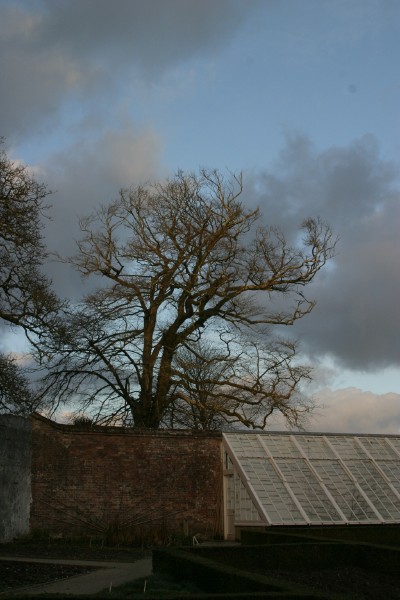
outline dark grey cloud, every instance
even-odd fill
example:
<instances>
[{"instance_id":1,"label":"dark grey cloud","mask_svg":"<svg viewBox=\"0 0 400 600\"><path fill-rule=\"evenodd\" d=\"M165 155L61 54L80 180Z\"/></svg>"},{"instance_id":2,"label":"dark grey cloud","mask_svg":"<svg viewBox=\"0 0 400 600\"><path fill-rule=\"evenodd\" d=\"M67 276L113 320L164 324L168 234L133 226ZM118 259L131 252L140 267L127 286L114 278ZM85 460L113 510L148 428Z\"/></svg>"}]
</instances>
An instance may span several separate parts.
<instances>
[{"instance_id":1,"label":"dark grey cloud","mask_svg":"<svg viewBox=\"0 0 400 600\"><path fill-rule=\"evenodd\" d=\"M389 366L398 366L400 362L400 321L398 317L398 299L400 295L400 247L398 231L400 224L400 192L398 168L381 157L377 141L371 136L366 136L345 147L338 147L323 151L317 151L305 136L294 135L287 138L285 147L273 168L252 179L253 194L252 203L260 203L267 221L278 225L292 237L304 217L320 215L340 237L336 257L323 271L308 290L309 295L318 301L313 313L297 323L294 331L301 339L303 348L314 360L327 354L339 364L351 369L374 370Z\"/></svg>"},{"instance_id":2,"label":"dark grey cloud","mask_svg":"<svg viewBox=\"0 0 400 600\"><path fill-rule=\"evenodd\" d=\"M167 0L118 0L114 3L107 0L44 0L36 2L25 0L18 3L3 0L2 5L2 17L0 23L0 79L2 91L2 108L0 116L0 132L10 138L41 127L54 125L58 111L73 97L81 101L100 93L107 94L117 83L116 76L123 71L124 80L154 80L161 77L167 69L192 58L201 58L222 50L230 41L247 16L260 0Z\"/></svg>"},{"instance_id":3,"label":"dark grey cloud","mask_svg":"<svg viewBox=\"0 0 400 600\"><path fill-rule=\"evenodd\" d=\"M39 31L46 44L67 48L73 56L88 56L96 61L103 60L108 64L118 59L125 65L130 62L148 71L159 71L172 64L204 52L210 53L218 50L226 44L254 2L244 2L240 0L203 0L199 2L195 0L122 0L112 3L107 0L71 0L62 3L52 0L45 0L46 16L39 27Z\"/></svg>"}]
</instances>

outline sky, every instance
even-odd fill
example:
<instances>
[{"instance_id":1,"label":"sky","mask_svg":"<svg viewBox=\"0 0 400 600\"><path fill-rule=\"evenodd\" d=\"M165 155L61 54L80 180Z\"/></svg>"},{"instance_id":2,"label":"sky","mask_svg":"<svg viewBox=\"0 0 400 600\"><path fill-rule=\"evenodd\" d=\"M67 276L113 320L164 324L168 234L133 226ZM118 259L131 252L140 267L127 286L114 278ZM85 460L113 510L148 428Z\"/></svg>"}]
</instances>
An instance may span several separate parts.
<instances>
[{"instance_id":1,"label":"sky","mask_svg":"<svg viewBox=\"0 0 400 600\"><path fill-rule=\"evenodd\" d=\"M291 232L308 216L319 216L330 224L339 239L335 258L311 285L308 293L318 301L314 311L295 325L294 333L300 340L303 354L314 367L315 378L310 390L320 407L309 426L313 430L348 432L400 433L400 237L400 76L398 66L400 51L400 2L394 0L157 0L0 0L0 135L5 136L8 156L29 165L53 192L45 239L50 250L65 255L73 254L79 234L77 218L116 198L120 188L161 179L179 170L196 171L200 166L244 173L243 203L260 206L266 222ZM79 295L80 280L63 265L53 262L47 268L61 296ZM18 341L3 330L0 347L17 350Z\"/></svg>"}]
</instances>

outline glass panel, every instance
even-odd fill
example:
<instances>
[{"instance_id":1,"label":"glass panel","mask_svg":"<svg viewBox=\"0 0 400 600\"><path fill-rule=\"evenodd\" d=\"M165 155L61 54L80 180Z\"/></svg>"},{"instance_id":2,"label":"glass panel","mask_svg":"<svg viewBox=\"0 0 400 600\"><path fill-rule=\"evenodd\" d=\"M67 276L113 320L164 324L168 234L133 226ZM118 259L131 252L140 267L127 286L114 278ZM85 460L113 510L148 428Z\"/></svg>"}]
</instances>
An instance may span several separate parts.
<instances>
[{"instance_id":1,"label":"glass panel","mask_svg":"<svg viewBox=\"0 0 400 600\"><path fill-rule=\"evenodd\" d=\"M260 439L267 448L274 458L282 458L301 457L300 453L297 447L293 443L289 436L285 435L259 435Z\"/></svg>"},{"instance_id":2,"label":"glass panel","mask_svg":"<svg viewBox=\"0 0 400 600\"><path fill-rule=\"evenodd\" d=\"M316 477L305 460L278 460L277 463L283 474L287 482L310 521L314 523L328 522L341 522L342 518L337 511Z\"/></svg>"},{"instance_id":3,"label":"glass panel","mask_svg":"<svg viewBox=\"0 0 400 600\"><path fill-rule=\"evenodd\" d=\"M397 497L382 477L371 461L348 461L346 464L362 489L366 494L374 506L385 520L400 520L400 504Z\"/></svg>"},{"instance_id":4,"label":"glass panel","mask_svg":"<svg viewBox=\"0 0 400 600\"><path fill-rule=\"evenodd\" d=\"M400 493L400 460L396 462L392 461L380 461L380 460L376 462L380 467L393 486L396 490L396 491Z\"/></svg>"},{"instance_id":5,"label":"glass panel","mask_svg":"<svg viewBox=\"0 0 400 600\"><path fill-rule=\"evenodd\" d=\"M230 476L226 477L226 492L227 496L226 501L226 505L228 510L234 510L235 506L235 491L234 478L233 476Z\"/></svg>"},{"instance_id":6,"label":"glass panel","mask_svg":"<svg viewBox=\"0 0 400 600\"><path fill-rule=\"evenodd\" d=\"M305 521L292 499L286 487L269 460L253 460L247 459L242 461L242 465L251 484L267 514L273 524L304 524Z\"/></svg>"},{"instance_id":7,"label":"glass panel","mask_svg":"<svg viewBox=\"0 0 400 600\"><path fill-rule=\"evenodd\" d=\"M310 520L314 523L329 522L341 522L342 518L336 510L323 488L315 477L305 460L300 460L289 459L285 460L278 460L277 463L292 491Z\"/></svg>"},{"instance_id":8,"label":"glass panel","mask_svg":"<svg viewBox=\"0 0 400 600\"><path fill-rule=\"evenodd\" d=\"M252 500L239 476L240 475L235 474L234 480L235 492L235 521L259 521L261 520Z\"/></svg>"},{"instance_id":9,"label":"glass panel","mask_svg":"<svg viewBox=\"0 0 400 600\"><path fill-rule=\"evenodd\" d=\"M336 436L327 436L331 444L342 460L348 459L359 458L366 458L366 454L361 448L354 437Z\"/></svg>"},{"instance_id":10,"label":"glass panel","mask_svg":"<svg viewBox=\"0 0 400 600\"><path fill-rule=\"evenodd\" d=\"M397 455L400 460L400 438L394 438L390 437L389 439L388 437L388 442L389 447L390 445L394 447L398 454Z\"/></svg>"},{"instance_id":11,"label":"glass panel","mask_svg":"<svg viewBox=\"0 0 400 600\"><path fill-rule=\"evenodd\" d=\"M312 464L316 470L337 504L343 512L345 517L348 522L361 522L376 521L378 518L366 501L355 484L350 478L338 460L329 461L323 460L313 460Z\"/></svg>"},{"instance_id":12,"label":"glass panel","mask_svg":"<svg viewBox=\"0 0 400 600\"><path fill-rule=\"evenodd\" d=\"M322 436L302 436L296 436L296 441L300 446L306 457L313 459L324 459L322 458L330 459L334 459L335 455L331 449L326 443Z\"/></svg>"},{"instance_id":13,"label":"glass panel","mask_svg":"<svg viewBox=\"0 0 400 600\"><path fill-rule=\"evenodd\" d=\"M371 456L375 459L381 459L394 460L398 458L398 457L391 447L387 444L384 438L370 437L363 437L359 439L363 445Z\"/></svg>"},{"instance_id":14,"label":"glass panel","mask_svg":"<svg viewBox=\"0 0 400 600\"><path fill-rule=\"evenodd\" d=\"M235 453L238 458L245 456L258 457L265 457L265 451L259 442L256 435L234 434L226 434L226 437L229 441L231 447Z\"/></svg>"}]
</instances>

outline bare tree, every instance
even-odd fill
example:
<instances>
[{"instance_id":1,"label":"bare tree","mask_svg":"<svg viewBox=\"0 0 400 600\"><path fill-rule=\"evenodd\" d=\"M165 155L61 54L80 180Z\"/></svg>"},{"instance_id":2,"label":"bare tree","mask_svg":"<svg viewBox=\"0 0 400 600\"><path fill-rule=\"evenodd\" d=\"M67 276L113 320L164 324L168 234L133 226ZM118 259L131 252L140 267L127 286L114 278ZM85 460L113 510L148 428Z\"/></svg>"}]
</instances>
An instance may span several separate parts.
<instances>
[{"instance_id":1,"label":"bare tree","mask_svg":"<svg viewBox=\"0 0 400 600\"><path fill-rule=\"evenodd\" d=\"M231 421L237 420L250 427L263 427L269 414L277 409L294 422L305 407L294 404L299 383L309 374L307 369L295 366L295 344L272 339L270 328L290 325L313 309L314 303L305 297L304 290L332 254L335 243L330 229L318 220L308 219L302 224L303 240L299 247L290 247L280 230L258 226L260 211L247 209L238 201L243 188L241 177L232 176L226 179L219 172L202 170L199 175L180 173L163 183L122 191L116 201L80 223L84 235L77 256L67 259L85 276L102 276L104 285L84 299L70 315L68 326L69 340L59 348L54 367L47 380L49 390L59 401L80 400L80 410L89 411L97 422L109 422L131 414L135 426L158 428L169 409L179 402L193 406L195 379L182 358L182 347L194 356L200 340L212 340L226 366L203 379L202 386L211 385L214 407L224 397L224 409L220 412ZM274 302L274 296L286 302Z\"/></svg>"},{"instance_id":2,"label":"bare tree","mask_svg":"<svg viewBox=\"0 0 400 600\"><path fill-rule=\"evenodd\" d=\"M229 348L220 343L218 349L203 343L185 347L184 352L178 352L176 360L176 388L174 392L175 399L169 406L162 420L163 425L172 428L181 427L193 429L218 430L240 424L253 428L264 428L273 413L280 412L290 426L302 427L313 407L312 399L303 395L298 388L300 383L309 380L311 370L308 366L293 364L296 354L296 342L271 338L265 334L265 340L251 341L243 335L235 335L235 340L229 338Z\"/></svg>"},{"instance_id":3,"label":"bare tree","mask_svg":"<svg viewBox=\"0 0 400 600\"><path fill-rule=\"evenodd\" d=\"M40 362L43 357L41 339L59 325L58 312L60 304L56 296L52 291L50 282L42 272L41 267L46 255L42 234L42 223L41 219L46 207L44 201L49 192L44 184L38 183L25 166L9 160L5 152L1 149L0 154L0 324L22 329L35 349L36 356ZM0 391L3 407L7 404L6 395L10 398L9 406L14 405L20 391L22 404L27 400L28 382L15 362L7 356L0 356ZM15 393L12 393L11 380L15 376Z\"/></svg>"},{"instance_id":4,"label":"bare tree","mask_svg":"<svg viewBox=\"0 0 400 600\"><path fill-rule=\"evenodd\" d=\"M28 379L23 371L12 357L0 354L0 413L11 413L25 416L37 410L40 405L39 395L34 392Z\"/></svg>"},{"instance_id":5,"label":"bare tree","mask_svg":"<svg viewBox=\"0 0 400 600\"><path fill-rule=\"evenodd\" d=\"M211 430L219 430L226 426L230 421L229 413L234 409L235 403L224 382L230 379L233 375L233 359L226 356L220 348L216 347L208 340L201 340L191 346L184 346L178 350L175 360L176 372L184 373L185 377L176 382L175 399L168 407L161 421L163 426L170 428L177 428Z\"/></svg>"}]
</instances>

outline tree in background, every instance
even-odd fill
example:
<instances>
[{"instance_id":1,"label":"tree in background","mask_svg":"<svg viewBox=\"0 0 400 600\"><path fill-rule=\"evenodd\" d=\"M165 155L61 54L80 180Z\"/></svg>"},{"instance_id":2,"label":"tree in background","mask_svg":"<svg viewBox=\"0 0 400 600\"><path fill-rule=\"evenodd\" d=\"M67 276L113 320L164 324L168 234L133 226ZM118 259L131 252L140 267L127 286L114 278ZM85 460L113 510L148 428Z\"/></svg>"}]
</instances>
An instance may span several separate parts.
<instances>
[{"instance_id":1,"label":"tree in background","mask_svg":"<svg viewBox=\"0 0 400 600\"><path fill-rule=\"evenodd\" d=\"M28 380L23 371L12 357L0 354L0 413L11 413L25 416L30 414L39 408L41 403L40 396L34 392Z\"/></svg>"},{"instance_id":2,"label":"tree in background","mask_svg":"<svg viewBox=\"0 0 400 600\"><path fill-rule=\"evenodd\" d=\"M42 340L58 322L59 301L52 291L50 282L40 270L46 255L42 234L42 216L46 208L44 202L49 192L44 184L38 183L25 166L11 161L3 150L0 150L0 324L6 324L23 330L35 351L35 355L39 362L44 358ZM0 355L0 409L26 412L27 408L37 405L33 391L29 388L28 381L12 356Z\"/></svg>"},{"instance_id":3,"label":"tree in background","mask_svg":"<svg viewBox=\"0 0 400 600\"><path fill-rule=\"evenodd\" d=\"M162 425L168 428L198 429L205 430L220 430L229 423L229 417L227 413L231 411L234 405L234 401L231 395L226 396L233 391L223 383L229 381L233 374L233 362L221 350L217 348L209 341L201 340L190 347L185 346L179 349L175 360L180 372L185 373L185 378L177 382L182 391L182 395L176 390L175 399L168 407L162 419Z\"/></svg>"},{"instance_id":4,"label":"tree in background","mask_svg":"<svg viewBox=\"0 0 400 600\"><path fill-rule=\"evenodd\" d=\"M242 190L242 177L224 178L219 172L202 170L199 175L180 173L163 183L122 191L118 199L81 222L82 237L77 255L67 260L85 277L94 276L102 285L71 311L67 325L68 339L54 346L55 360L47 381L49 393L60 403L72 399L98 422L114 422L130 415L136 427L158 428L179 407L187 405L189 411L195 410L199 424L210 407L228 423L239 422L248 427L264 427L268 416L277 411L296 424L306 408L303 403L296 404L299 385L309 374L309 369L297 365L295 344L273 337L277 327L290 325L313 309L314 303L305 297L304 289L332 255L335 243L330 229L318 220L308 219L302 224L303 238L300 246L290 247L281 231L261 226L259 211L246 209L239 200ZM198 350L207 343L212 344L215 354L205 356ZM201 389L196 389L196 370L201 363Z\"/></svg>"},{"instance_id":5,"label":"tree in background","mask_svg":"<svg viewBox=\"0 0 400 600\"><path fill-rule=\"evenodd\" d=\"M174 400L169 406L162 420L162 425L171 428L185 428L205 430L219 430L228 428L238 422L246 426L264 428L269 417L275 412L279 412L289 425L299 427L306 419L313 407L311 400L298 391L299 382L309 380L311 368L305 366L292 364L296 353L296 343L277 339L252 341L239 334L236 341L231 340L229 349L221 347L217 348L203 342L178 352L176 360L180 373L184 373L184 377L177 381ZM263 389L256 390L256 382L263 382ZM251 380L255 386L248 385Z\"/></svg>"}]
</instances>

